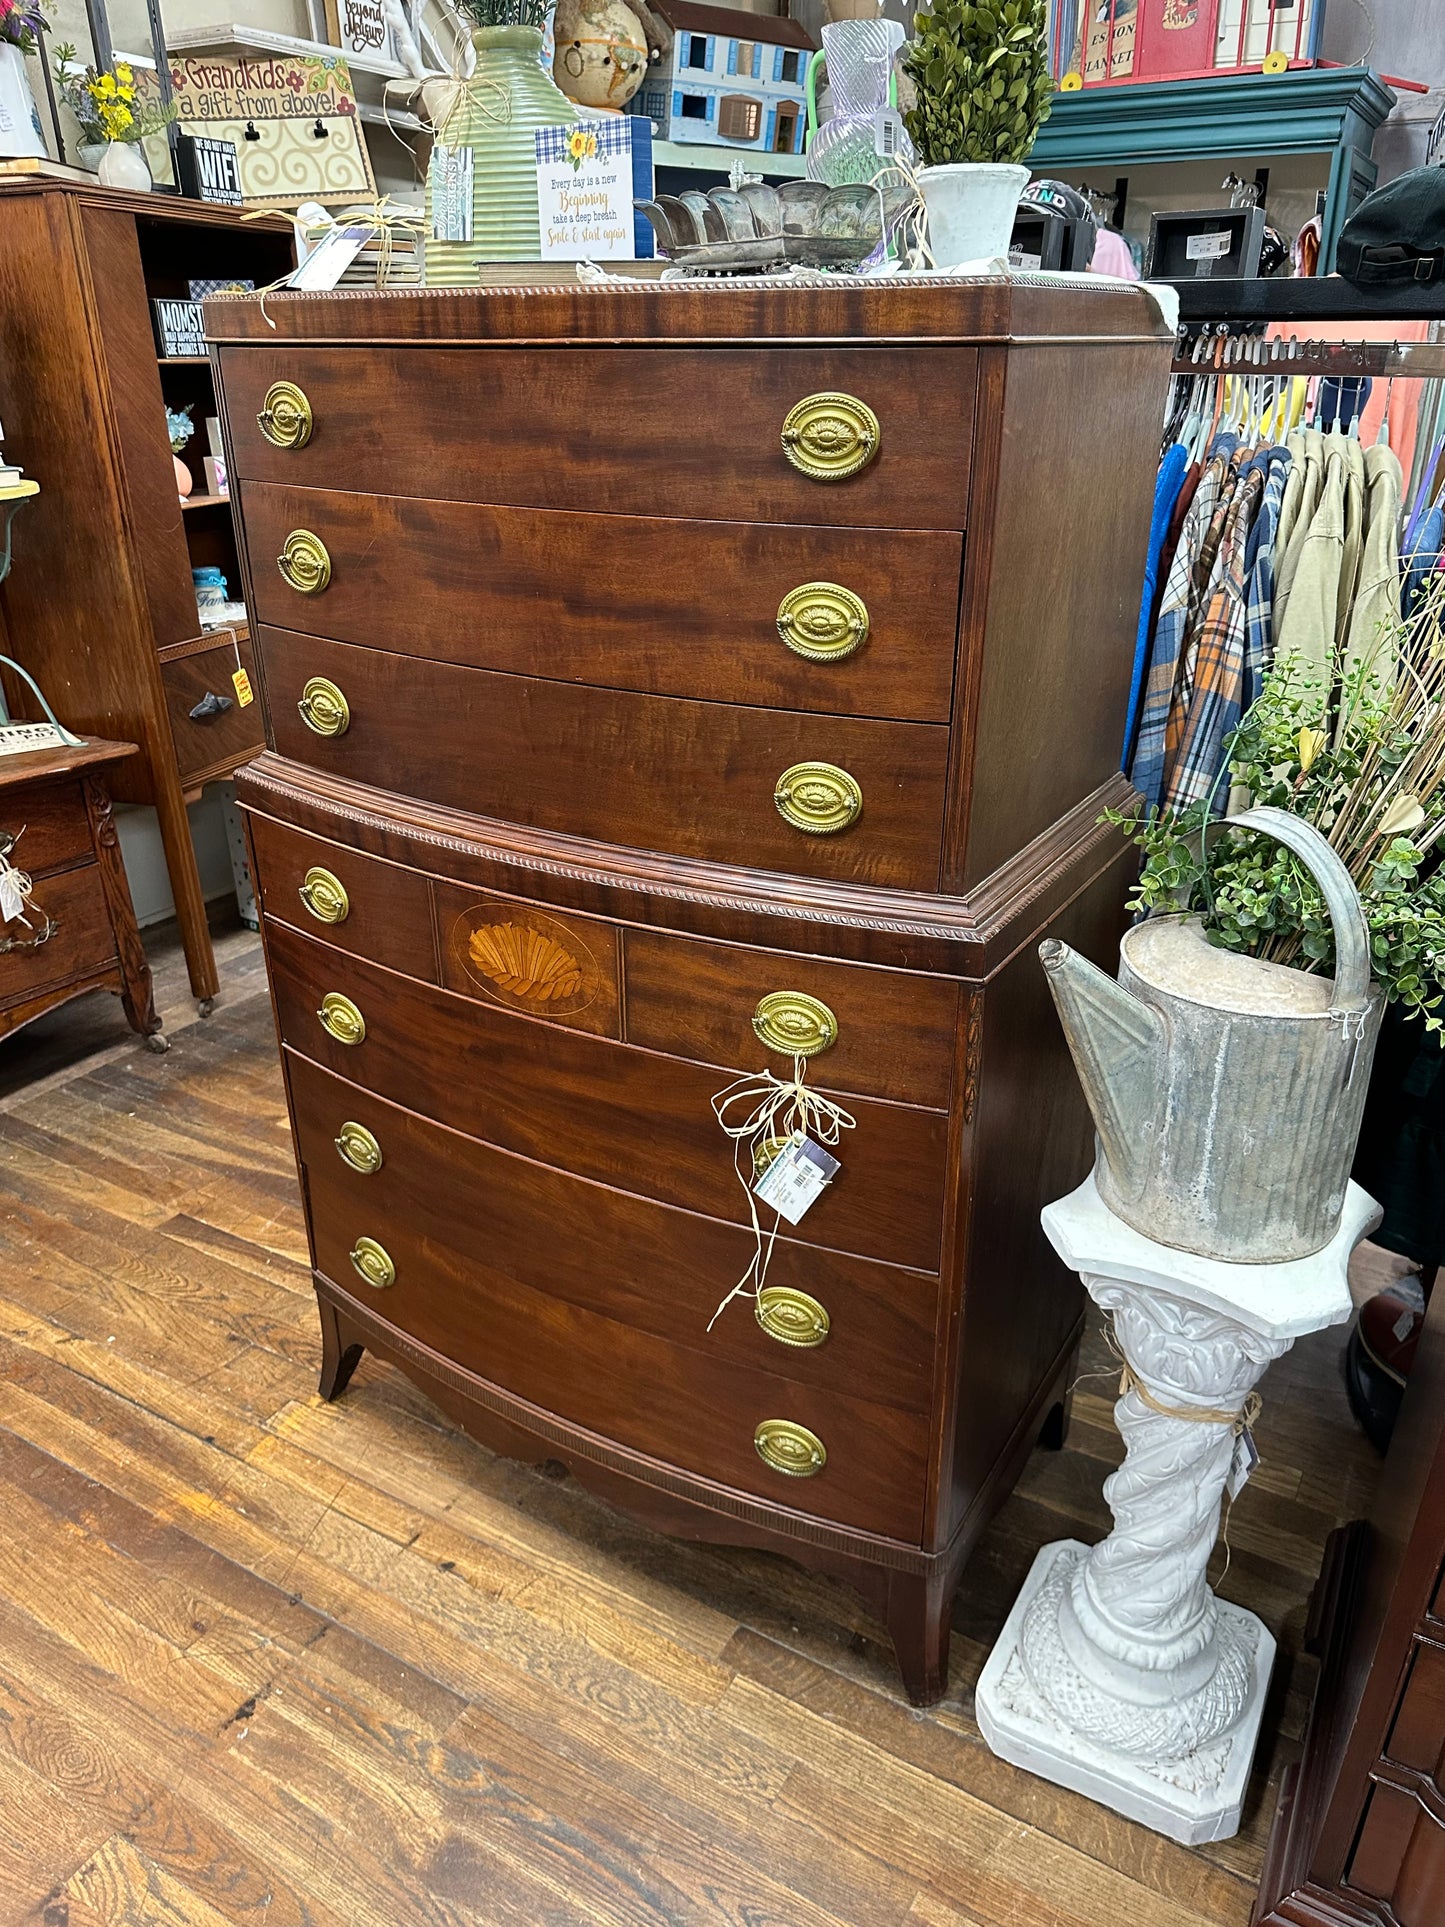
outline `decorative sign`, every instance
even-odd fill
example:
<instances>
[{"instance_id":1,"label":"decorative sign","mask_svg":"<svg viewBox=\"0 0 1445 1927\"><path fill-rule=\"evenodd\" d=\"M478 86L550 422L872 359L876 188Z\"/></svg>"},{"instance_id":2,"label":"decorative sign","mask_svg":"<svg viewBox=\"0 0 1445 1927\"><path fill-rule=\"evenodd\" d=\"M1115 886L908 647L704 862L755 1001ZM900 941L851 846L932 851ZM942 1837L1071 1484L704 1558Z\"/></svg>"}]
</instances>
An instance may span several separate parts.
<instances>
[{"instance_id":1,"label":"decorative sign","mask_svg":"<svg viewBox=\"0 0 1445 1927\"><path fill-rule=\"evenodd\" d=\"M326 0L327 38L345 54L376 58L392 58L390 29L386 20L383 0Z\"/></svg>"},{"instance_id":2,"label":"decorative sign","mask_svg":"<svg viewBox=\"0 0 1445 1927\"><path fill-rule=\"evenodd\" d=\"M641 116L618 115L602 120L538 129L534 136L537 157L541 260L623 260L653 257L651 226L635 211L634 202L653 198L651 123Z\"/></svg>"},{"instance_id":3,"label":"decorative sign","mask_svg":"<svg viewBox=\"0 0 1445 1927\"><path fill-rule=\"evenodd\" d=\"M206 137L180 133L176 139L177 160L181 192L189 197L220 205L239 206L243 204L237 150L231 142Z\"/></svg>"},{"instance_id":4,"label":"decorative sign","mask_svg":"<svg viewBox=\"0 0 1445 1927\"><path fill-rule=\"evenodd\" d=\"M160 354L165 357L206 356L207 348L204 332L203 309L199 302L187 300L156 298L151 301L155 334Z\"/></svg>"},{"instance_id":5,"label":"decorative sign","mask_svg":"<svg viewBox=\"0 0 1445 1927\"><path fill-rule=\"evenodd\" d=\"M190 134L229 143L237 153L242 203L257 206L285 206L313 200L323 204L375 199L376 189L345 58L337 56L190 57L172 62L171 79L183 129Z\"/></svg>"},{"instance_id":6,"label":"decorative sign","mask_svg":"<svg viewBox=\"0 0 1445 1927\"><path fill-rule=\"evenodd\" d=\"M438 140L433 143L429 167L429 203L431 210L431 239L464 243L472 240L473 186L473 150L470 146L450 147Z\"/></svg>"}]
</instances>

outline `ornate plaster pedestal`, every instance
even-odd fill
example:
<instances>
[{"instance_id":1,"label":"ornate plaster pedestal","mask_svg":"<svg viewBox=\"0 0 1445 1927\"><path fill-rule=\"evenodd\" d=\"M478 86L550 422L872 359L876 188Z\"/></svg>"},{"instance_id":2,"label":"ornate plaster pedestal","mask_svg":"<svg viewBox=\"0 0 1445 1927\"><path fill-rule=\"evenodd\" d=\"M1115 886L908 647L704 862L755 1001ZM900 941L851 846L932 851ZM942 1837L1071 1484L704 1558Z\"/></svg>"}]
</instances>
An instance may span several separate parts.
<instances>
[{"instance_id":1,"label":"ornate plaster pedestal","mask_svg":"<svg viewBox=\"0 0 1445 1927\"><path fill-rule=\"evenodd\" d=\"M1312 1258L1274 1265L1225 1264L1158 1245L1122 1223L1101 1202L1092 1175L1074 1194L1044 1209L1043 1224L1052 1243L1098 1304L1113 1315L1116 1337L1136 1380L1114 1406L1128 1456L1103 1488L1116 1522L1110 1536L1091 1549L1067 1540L1041 1550L978 1683L975 1708L981 1730L995 1754L1191 1846L1236 1833L1274 1655L1274 1640L1256 1615L1215 1598L1205 1580L1240 1431L1235 1419L1267 1365L1305 1333L1346 1321L1352 1309L1345 1271L1351 1250L1381 1216L1372 1199L1351 1183L1337 1238ZM1186 1409L1211 1415L1203 1420L1168 1415Z\"/></svg>"}]
</instances>

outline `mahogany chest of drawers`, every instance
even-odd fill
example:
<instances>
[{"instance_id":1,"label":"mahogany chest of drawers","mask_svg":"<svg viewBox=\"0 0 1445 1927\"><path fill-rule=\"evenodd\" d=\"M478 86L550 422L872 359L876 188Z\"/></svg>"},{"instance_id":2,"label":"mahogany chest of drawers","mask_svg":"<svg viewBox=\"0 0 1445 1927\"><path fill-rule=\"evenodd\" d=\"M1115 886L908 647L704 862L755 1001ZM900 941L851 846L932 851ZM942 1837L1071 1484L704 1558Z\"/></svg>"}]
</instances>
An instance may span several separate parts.
<instances>
[{"instance_id":1,"label":"mahogany chest of drawers","mask_svg":"<svg viewBox=\"0 0 1445 1927\"><path fill-rule=\"evenodd\" d=\"M1042 1428L1059 1437L1082 1296L1044 1244L1037 1213L1087 1169L1089 1125L1034 952L1047 931L1108 962L1120 928L1128 854L1098 816L1130 793L1116 771L1171 339L1143 291L935 278L893 287L740 284L268 297L207 307L267 717L268 749L242 778L322 1317L325 1395L339 1393L364 1346L397 1363L480 1438L506 1453L562 1460L593 1487L678 1534L767 1546L850 1578L877 1602L917 1702L944 1690L950 1601L966 1554ZM711 1099L740 1073L791 1075L796 1046L811 1084L848 1109L839 1174L796 1228L782 1224L762 1296L708 1321L754 1252L748 1201Z\"/></svg>"}]
</instances>

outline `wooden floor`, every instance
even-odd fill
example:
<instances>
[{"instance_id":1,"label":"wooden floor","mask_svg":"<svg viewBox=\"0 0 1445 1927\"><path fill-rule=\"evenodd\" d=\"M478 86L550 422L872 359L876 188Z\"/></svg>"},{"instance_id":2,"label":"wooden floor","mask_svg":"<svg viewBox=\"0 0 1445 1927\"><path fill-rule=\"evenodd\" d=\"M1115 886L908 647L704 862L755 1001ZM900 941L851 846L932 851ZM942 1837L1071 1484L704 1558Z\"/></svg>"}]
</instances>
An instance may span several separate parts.
<instances>
[{"instance_id":1,"label":"wooden floor","mask_svg":"<svg viewBox=\"0 0 1445 1927\"><path fill-rule=\"evenodd\" d=\"M496 1460L461 1437L401 1376L369 1359L338 1406L313 1396L319 1350L268 1005L254 940L237 933L223 945L223 998L209 1022L195 1022L170 952L159 974L174 1047L161 1058L118 1038L114 1005L73 1006L0 1054L0 1926L571 1927L571 1923L716 1923L720 1927L1242 1927L1248 1918L1278 1771L1297 1743L1310 1663L1298 1656L1307 1593L1327 1530L1366 1507L1376 1463L1349 1423L1337 1371L1338 1335L1305 1342L1266 1379L1261 1468L1233 1511L1225 1594L1258 1609L1281 1640L1281 1661L1243 1834L1192 1853L994 1761L971 1718L972 1684L1038 1544L1106 1528L1099 1481L1118 1455L1107 1375L1080 1385L1070 1450L1036 1456L968 1572L956 1610L953 1679L943 1707L922 1717L902 1701L879 1628L850 1592L765 1555L690 1547L645 1532L547 1472Z\"/></svg>"}]
</instances>

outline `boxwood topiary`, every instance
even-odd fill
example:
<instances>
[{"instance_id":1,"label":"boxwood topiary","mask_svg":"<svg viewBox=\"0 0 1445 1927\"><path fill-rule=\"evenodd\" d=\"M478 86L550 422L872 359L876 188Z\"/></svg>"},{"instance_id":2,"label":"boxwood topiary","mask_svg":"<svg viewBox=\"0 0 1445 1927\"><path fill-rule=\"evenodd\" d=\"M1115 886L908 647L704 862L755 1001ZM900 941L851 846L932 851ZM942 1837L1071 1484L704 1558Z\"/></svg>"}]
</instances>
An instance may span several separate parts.
<instances>
[{"instance_id":1,"label":"boxwood topiary","mask_svg":"<svg viewBox=\"0 0 1445 1927\"><path fill-rule=\"evenodd\" d=\"M1020 162L1027 156L1050 109L1054 85L1045 54L1047 0L997 0L991 5L970 4L968 0L935 0L929 11L916 15L915 36L903 61L917 91L917 106L903 117L923 165L967 162Z\"/></svg>"}]
</instances>

